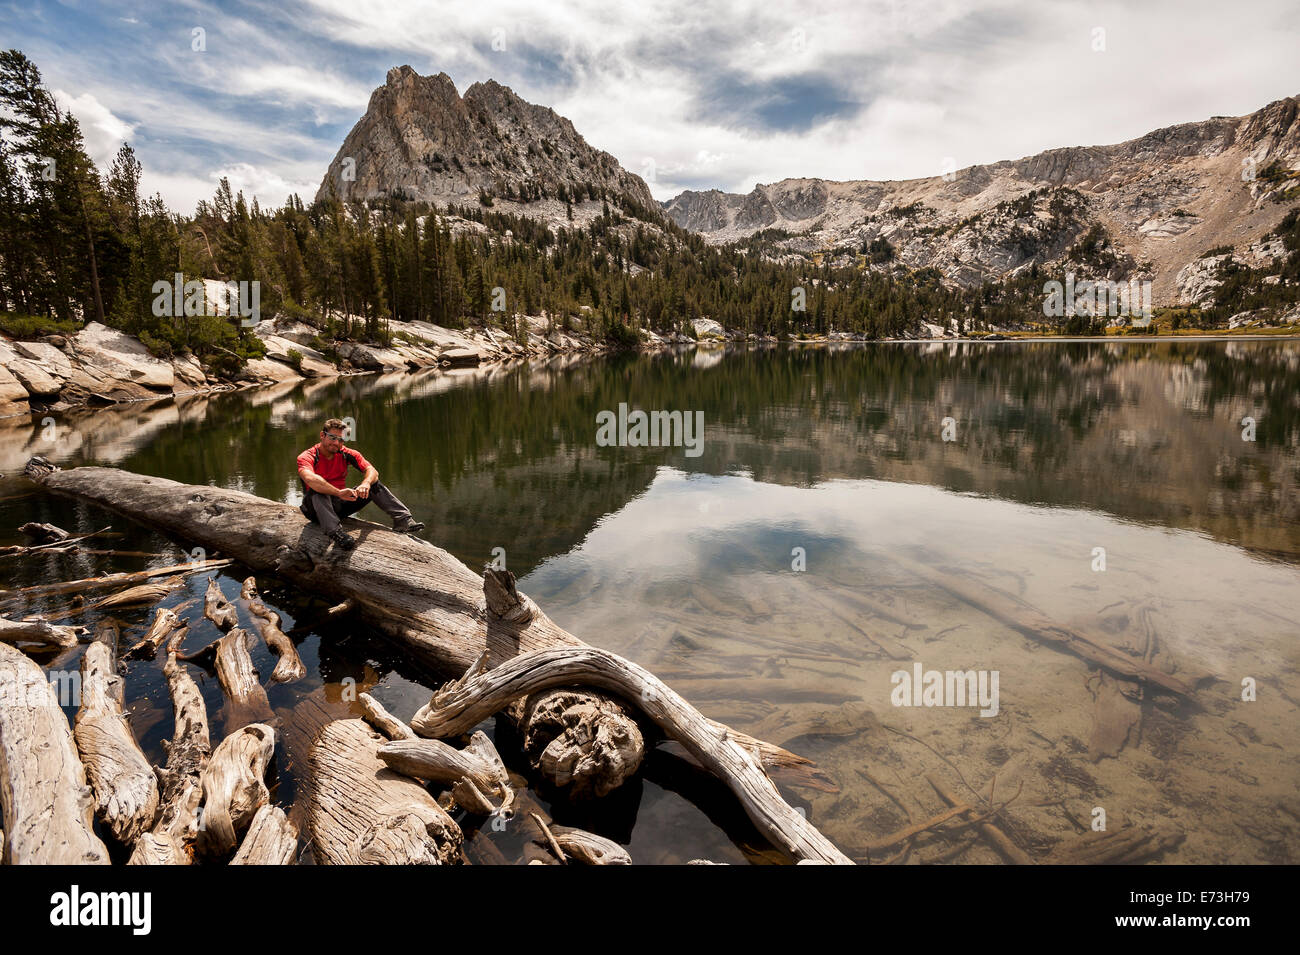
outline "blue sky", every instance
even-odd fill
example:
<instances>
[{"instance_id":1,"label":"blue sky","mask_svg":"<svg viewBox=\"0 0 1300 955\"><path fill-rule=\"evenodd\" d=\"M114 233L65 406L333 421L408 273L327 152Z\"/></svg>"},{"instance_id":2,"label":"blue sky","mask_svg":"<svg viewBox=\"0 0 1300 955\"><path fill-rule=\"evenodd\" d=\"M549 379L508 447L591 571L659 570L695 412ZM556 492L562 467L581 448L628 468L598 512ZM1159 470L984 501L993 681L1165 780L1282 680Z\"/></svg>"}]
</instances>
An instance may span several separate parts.
<instances>
[{"instance_id":1,"label":"blue sky","mask_svg":"<svg viewBox=\"0 0 1300 955\"><path fill-rule=\"evenodd\" d=\"M332 157L390 67L408 63L421 73L447 72L460 90L489 77L570 118L587 140L647 179L656 198L666 199L686 188L741 191L786 177L898 179L940 174L949 158L957 167L1025 156L1048 148L1122 141L1163 125L1249 112L1300 89L1300 5L1288 0L1089 2L1062 0L838 0L810 3L585 0L575 3L397 0L281 0L271 3L0 2L0 44L23 50L41 69L47 84L80 119L95 160L105 164L122 141L132 142L146 169L146 186L182 211L212 192L219 175L274 206L295 190L310 199Z\"/></svg>"}]
</instances>

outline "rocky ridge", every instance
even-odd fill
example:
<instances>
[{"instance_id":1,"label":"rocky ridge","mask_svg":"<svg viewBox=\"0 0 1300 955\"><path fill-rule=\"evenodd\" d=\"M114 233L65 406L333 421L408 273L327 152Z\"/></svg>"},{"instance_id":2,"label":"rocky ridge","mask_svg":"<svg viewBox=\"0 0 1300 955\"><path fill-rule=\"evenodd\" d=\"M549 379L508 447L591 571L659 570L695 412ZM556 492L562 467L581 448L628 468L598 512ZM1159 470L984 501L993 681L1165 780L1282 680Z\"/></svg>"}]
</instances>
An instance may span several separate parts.
<instances>
[{"instance_id":1,"label":"rocky ridge","mask_svg":"<svg viewBox=\"0 0 1300 955\"><path fill-rule=\"evenodd\" d=\"M1165 128L1117 145L1059 148L1021 159L969 167L952 174L904 181L834 181L800 178L759 185L747 195L689 190L660 205L675 222L716 244L740 240L771 229L770 253L848 255L877 242L883 258L914 269L934 267L955 284L970 285L1015 275L1021 270L1052 261L1095 224L1106 228L1128 275L1151 277L1156 305L1183 302L1179 274L1209 248L1251 244L1277 225L1288 206L1273 199L1297 199L1294 178L1263 176L1274 163L1283 170L1300 169L1300 99L1289 96L1244 117L1219 117ZM1058 196L1071 205L1068 214L1053 216L1049 207Z\"/></svg>"}]
</instances>

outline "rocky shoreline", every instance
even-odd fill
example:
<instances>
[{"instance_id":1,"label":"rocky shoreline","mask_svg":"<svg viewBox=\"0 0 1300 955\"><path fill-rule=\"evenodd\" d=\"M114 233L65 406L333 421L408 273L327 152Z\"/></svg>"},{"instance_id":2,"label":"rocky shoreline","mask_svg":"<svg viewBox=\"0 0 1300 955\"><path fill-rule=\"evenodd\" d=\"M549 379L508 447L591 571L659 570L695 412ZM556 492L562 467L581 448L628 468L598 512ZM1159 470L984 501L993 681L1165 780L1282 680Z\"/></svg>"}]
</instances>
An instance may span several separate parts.
<instances>
[{"instance_id":1,"label":"rocky shoreline","mask_svg":"<svg viewBox=\"0 0 1300 955\"><path fill-rule=\"evenodd\" d=\"M233 390L292 381L429 368L472 368L504 361L569 354L598 354L607 348L584 335L550 331L544 318L526 318L527 344L494 329L449 329L422 322L390 322L390 345L347 341L322 342L317 328L288 318L261 322L253 330L266 347L266 357L251 359L235 377L215 375L192 355L156 358L137 338L93 321L71 336L53 335L33 341L14 340L0 334L0 417L59 412L176 396Z\"/></svg>"}]
</instances>

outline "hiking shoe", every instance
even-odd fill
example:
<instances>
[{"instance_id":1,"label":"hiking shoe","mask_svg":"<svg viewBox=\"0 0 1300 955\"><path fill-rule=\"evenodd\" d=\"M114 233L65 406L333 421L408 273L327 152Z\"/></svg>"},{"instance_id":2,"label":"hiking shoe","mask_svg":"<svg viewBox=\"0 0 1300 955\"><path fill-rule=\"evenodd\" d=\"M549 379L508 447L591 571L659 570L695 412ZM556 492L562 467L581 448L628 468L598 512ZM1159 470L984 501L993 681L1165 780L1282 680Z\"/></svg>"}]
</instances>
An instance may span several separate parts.
<instances>
[{"instance_id":1,"label":"hiking shoe","mask_svg":"<svg viewBox=\"0 0 1300 955\"><path fill-rule=\"evenodd\" d=\"M341 528L330 534L330 539L340 550L352 550L357 546L356 542L345 533Z\"/></svg>"},{"instance_id":2,"label":"hiking shoe","mask_svg":"<svg viewBox=\"0 0 1300 955\"><path fill-rule=\"evenodd\" d=\"M394 522L393 530L399 533L408 534L416 534L424 530L426 525L422 522L416 521L409 519Z\"/></svg>"}]
</instances>

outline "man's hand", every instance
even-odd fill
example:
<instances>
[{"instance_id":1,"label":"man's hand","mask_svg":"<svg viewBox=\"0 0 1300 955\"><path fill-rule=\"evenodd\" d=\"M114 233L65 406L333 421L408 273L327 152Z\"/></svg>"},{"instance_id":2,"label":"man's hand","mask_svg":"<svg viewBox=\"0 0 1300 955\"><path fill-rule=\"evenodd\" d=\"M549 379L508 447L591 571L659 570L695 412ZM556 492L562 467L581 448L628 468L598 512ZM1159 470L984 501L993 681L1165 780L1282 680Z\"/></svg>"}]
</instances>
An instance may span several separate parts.
<instances>
[{"instance_id":1,"label":"man's hand","mask_svg":"<svg viewBox=\"0 0 1300 955\"><path fill-rule=\"evenodd\" d=\"M355 499L367 500L369 496L370 486L367 482L362 482L355 488Z\"/></svg>"},{"instance_id":2,"label":"man's hand","mask_svg":"<svg viewBox=\"0 0 1300 955\"><path fill-rule=\"evenodd\" d=\"M338 497L345 501L355 501L358 497L358 491L350 488L343 488L338 493Z\"/></svg>"}]
</instances>

